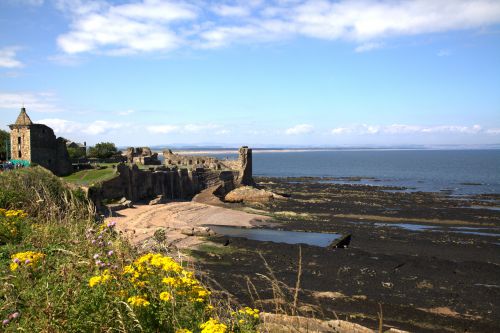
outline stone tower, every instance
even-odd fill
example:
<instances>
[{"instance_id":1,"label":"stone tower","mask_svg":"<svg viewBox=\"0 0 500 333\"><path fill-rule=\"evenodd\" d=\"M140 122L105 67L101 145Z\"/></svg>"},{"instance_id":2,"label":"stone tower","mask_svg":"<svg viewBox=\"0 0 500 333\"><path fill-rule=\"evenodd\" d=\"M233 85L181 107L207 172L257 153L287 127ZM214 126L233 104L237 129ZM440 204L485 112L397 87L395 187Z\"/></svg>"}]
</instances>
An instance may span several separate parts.
<instances>
[{"instance_id":1,"label":"stone tower","mask_svg":"<svg viewBox=\"0 0 500 333\"><path fill-rule=\"evenodd\" d=\"M238 185L249 186L254 186L254 181L252 175L252 150L246 146L244 146L239 149L239 156L238 160L239 164L239 175L237 181Z\"/></svg>"},{"instance_id":2,"label":"stone tower","mask_svg":"<svg viewBox=\"0 0 500 333\"><path fill-rule=\"evenodd\" d=\"M25 108L23 107L15 123L9 126L11 130L11 158L14 160L20 160L31 161L31 136L30 127L33 123L27 114Z\"/></svg>"},{"instance_id":3,"label":"stone tower","mask_svg":"<svg viewBox=\"0 0 500 333\"><path fill-rule=\"evenodd\" d=\"M64 139L60 138L56 138L52 129L46 125L40 124L34 124L26 113L26 109L23 107L15 123L9 126L11 130L11 159L15 161L35 163L48 169L57 175L65 175L71 173L72 168Z\"/></svg>"}]
</instances>

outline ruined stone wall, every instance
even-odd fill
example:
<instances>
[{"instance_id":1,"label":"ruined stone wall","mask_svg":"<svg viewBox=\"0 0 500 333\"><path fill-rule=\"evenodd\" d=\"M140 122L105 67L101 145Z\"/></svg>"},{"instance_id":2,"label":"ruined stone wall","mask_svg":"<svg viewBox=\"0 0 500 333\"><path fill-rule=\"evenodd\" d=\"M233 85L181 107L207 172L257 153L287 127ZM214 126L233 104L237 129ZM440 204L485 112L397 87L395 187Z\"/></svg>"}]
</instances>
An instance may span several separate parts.
<instances>
[{"instance_id":1,"label":"ruined stone wall","mask_svg":"<svg viewBox=\"0 0 500 333\"><path fill-rule=\"evenodd\" d=\"M73 170L73 169L67 148L65 140L59 136L56 141L56 164L54 170L55 175L64 176L69 175Z\"/></svg>"},{"instance_id":2,"label":"ruined stone wall","mask_svg":"<svg viewBox=\"0 0 500 333\"><path fill-rule=\"evenodd\" d=\"M237 160L225 160L221 161L213 157L203 156L192 156L175 154L169 149L163 152L166 166L173 167L187 168L192 170L202 168L213 170L228 170L237 172L236 183L237 186L253 186L254 184L252 174L252 150L246 146L244 146L239 149L239 156Z\"/></svg>"},{"instance_id":3,"label":"ruined stone wall","mask_svg":"<svg viewBox=\"0 0 500 333\"><path fill-rule=\"evenodd\" d=\"M252 156L252 150L246 146L244 146L239 149L239 155L238 162L239 166L238 171L239 173L237 181L237 185L248 186L254 186L253 176L252 163L253 165Z\"/></svg>"},{"instance_id":4,"label":"ruined stone wall","mask_svg":"<svg viewBox=\"0 0 500 333\"><path fill-rule=\"evenodd\" d=\"M235 180L236 174L230 171L217 171L205 169L198 169L192 170L184 169L168 168L152 170L141 170L135 165L130 166L121 163L117 168L118 176L102 183L89 189L89 198L99 207L101 202L105 199L110 200L119 199L124 197L131 201L149 200L161 195L166 199L176 200L177 199L186 200L191 198L203 190L210 187L218 186L221 193L226 193L235 188Z\"/></svg>"},{"instance_id":5,"label":"ruined stone wall","mask_svg":"<svg viewBox=\"0 0 500 333\"><path fill-rule=\"evenodd\" d=\"M217 159L213 157L205 156L193 156L181 155L173 153L170 149L163 151L165 165L170 167L174 166L188 168L192 169L201 168L208 168L214 170L220 170L224 169L223 164Z\"/></svg>"},{"instance_id":6,"label":"ruined stone wall","mask_svg":"<svg viewBox=\"0 0 500 333\"><path fill-rule=\"evenodd\" d=\"M213 164L220 162L211 157L193 156L183 156L174 154L169 150L165 151L166 164L177 162L180 164L172 166L165 166L143 170L134 164L120 164L117 168L118 176L89 189L89 198L99 207L103 199L112 200L124 198L132 201L149 200L161 195L166 199L190 199L205 189L214 188L216 195L223 196L239 186L253 186L252 169L252 150L247 147L242 147L239 151L239 157L229 169L216 169L221 167Z\"/></svg>"},{"instance_id":7,"label":"ruined stone wall","mask_svg":"<svg viewBox=\"0 0 500 333\"><path fill-rule=\"evenodd\" d=\"M30 125L30 130L31 134L30 138L31 154L31 162L36 163L54 172L57 164L57 143L56 138L52 130L46 126L40 125Z\"/></svg>"},{"instance_id":8,"label":"ruined stone wall","mask_svg":"<svg viewBox=\"0 0 500 333\"><path fill-rule=\"evenodd\" d=\"M62 176L71 173L72 169L65 141L61 138L56 138L56 137L52 129L44 125L39 124L29 125L31 134L31 162L36 163L50 170L57 175Z\"/></svg>"},{"instance_id":9,"label":"ruined stone wall","mask_svg":"<svg viewBox=\"0 0 500 333\"><path fill-rule=\"evenodd\" d=\"M149 147L141 147L135 148L130 146L124 154L127 159L127 163L137 163L145 165L162 165L158 158L158 153L153 153Z\"/></svg>"},{"instance_id":10,"label":"ruined stone wall","mask_svg":"<svg viewBox=\"0 0 500 333\"><path fill-rule=\"evenodd\" d=\"M12 125L11 136L11 158L15 160L24 160L38 164L43 167L48 169L57 175L61 176L69 174L72 170L65 142L62 138L57 139L52 129L44 125L36 124L30 125Z\"/></svg>"}]
</instances>

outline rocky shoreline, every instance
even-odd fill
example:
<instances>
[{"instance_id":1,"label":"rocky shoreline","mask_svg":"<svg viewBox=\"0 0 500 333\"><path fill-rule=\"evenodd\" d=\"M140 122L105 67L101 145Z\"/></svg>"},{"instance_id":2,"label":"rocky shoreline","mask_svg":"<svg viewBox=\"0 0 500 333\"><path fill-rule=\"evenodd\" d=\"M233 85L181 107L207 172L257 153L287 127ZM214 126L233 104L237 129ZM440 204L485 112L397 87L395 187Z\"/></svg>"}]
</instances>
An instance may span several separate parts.
<instances>
[{"instance_id":1,"label":"rocky shoreline","mask_svg":"<svg viewBox=\"0 0 500 333\"><path fill-rule=\"evenodd\" d=\"M441 193L406 192L401 189L362 185L328 183L316 178L257 178L260 188L287 196L287 200L272 200L268 203L239 203L225 204L231 208L271 216L279 229L298 231L333 232L353 235L349 249L329 249L301 244L302 258L301 290L299 294L301 314L328 319L342 318L377 329L379 307L382 306L385 329L395 327L414 332L487 332L500 331L500 212L494 208L499 205L500 195L478 195L458 199ZM220 246L205 246L191 252L198 260L201 269L237 299L247 303L253 301L271 311L273 306L273 290L265 277L272 271L275 278L289 286L294 286L297 279L299 245L255 241L239 238L217 237L210 240ZM254 287L258 296L249 294L249 281Z\"/></svg>"}]
</instances>

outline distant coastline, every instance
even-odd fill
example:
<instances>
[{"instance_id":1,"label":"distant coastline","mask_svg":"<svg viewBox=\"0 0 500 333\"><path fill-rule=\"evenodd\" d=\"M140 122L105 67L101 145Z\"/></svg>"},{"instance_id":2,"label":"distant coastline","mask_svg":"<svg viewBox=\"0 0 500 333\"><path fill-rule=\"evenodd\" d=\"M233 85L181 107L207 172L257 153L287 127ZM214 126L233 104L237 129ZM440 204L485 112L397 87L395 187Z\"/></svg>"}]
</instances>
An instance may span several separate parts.
<instances>
[{"instance_id":1,"label":"distant coastline","mask_svg":"<svg viewBox=\"0 0 500 333\"><path fill-rule=\"evenodd\" d=\"M253 148L253 154L266 153L292 153L315 152L340 151L411 151L434 150L441 150L445 151L450 150L500 150L500 145L486 145L482 146L442 146L420 147L348 147L316 148ZM184 155L223 154L238 154L238 148L221 148L209 147L205 148L201 147L186 148L186 147L176 149L175 147L171 148L175 153ZM153 151L161 154L164 148L154 147Z\"/></svg>"}]
</instances>

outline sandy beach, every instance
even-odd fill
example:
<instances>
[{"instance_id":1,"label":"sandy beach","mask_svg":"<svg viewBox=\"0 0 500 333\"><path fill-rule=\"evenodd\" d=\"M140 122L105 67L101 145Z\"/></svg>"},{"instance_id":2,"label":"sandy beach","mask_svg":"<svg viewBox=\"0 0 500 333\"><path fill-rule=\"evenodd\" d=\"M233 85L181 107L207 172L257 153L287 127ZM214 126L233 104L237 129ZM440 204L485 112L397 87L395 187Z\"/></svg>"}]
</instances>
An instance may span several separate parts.
<instances>
[{"instance_id":1,"label":"sandy beach","mask_svg":"<svg viewBox=\"0 0 500 333\"><path fill-rule=\"evenodd\" d=\"M132 208L128 208L117 212L115 216L107 218L105 222L115 221L117 230L125 235L134 244L138 244L153 236L156 230L163 229L166 231L167 242L180 248L184 248L193 246L203 241L198 237L193 237L180 233L183 229L202 226L206 224L211 224L246 227L269 225L270 218L266 216L255 214L194 202L171 202L166 204L152 205L136 205Z\"/></svg>"}]
</instances>

